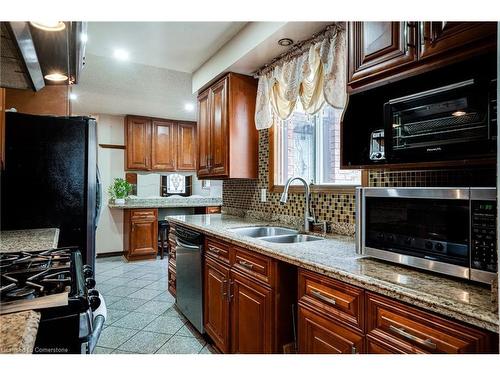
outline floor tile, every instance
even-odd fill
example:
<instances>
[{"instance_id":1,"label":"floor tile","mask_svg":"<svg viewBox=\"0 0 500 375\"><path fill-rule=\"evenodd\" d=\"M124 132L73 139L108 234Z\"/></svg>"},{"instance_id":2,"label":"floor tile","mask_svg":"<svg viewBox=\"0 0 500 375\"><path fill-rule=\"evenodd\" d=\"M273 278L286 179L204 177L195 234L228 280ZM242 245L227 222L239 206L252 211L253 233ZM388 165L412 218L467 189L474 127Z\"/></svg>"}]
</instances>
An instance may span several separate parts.
<instances>
[{"instance_id":1,"label":"floor tile","mask_svg":"<svg viewBox=\"0 0 500 375\"><path fill-rule=\"evenodd\" d=\"M173 304L169 302L151 300L142 305L137 309L136 310L137 312L148 313L155 315L161 315L166 312L169 308L171 308Z\"/></svg>"},{"instance_id":2,"label":"floor tile","mask_svg":"<svg viewBox=\"0 0 500 375\"><path fill-rule=\"evenodd\" d=\"M141 330L155 319L155 316L150 314L146 314L138 312L132 312L127 314L122 318L117 320L113 323L110 323L114 326L133 329Z\"/></svg>"},{"instance_id":3,"label":"floor tile","mask_svg":"<svg viewBox=\"0 0 500 375\"><path fill-rule=\"evenodd\" d=\"M202 335L188 322L178 330L176 333L177 336L182 336L189 337L197 339L200 344L204 346L206 342Z\"/></svg>"},{"instance_id":4,"label":"floor tile","mask_svg":"<svg viewBox=\"0 0 500 375\"><path fill-rule=\"evenodd\" d=\"M152 284L151 280L137 279L133 279L135 280L130 280L127 285L132 287L136 287L141 288L146 287L146 286L151 289L157 289L155 288L151 288L150 285ZM155 283L154 281L153 283Z\"/></svg>"},{"instance_id":5,"label":"floor tile","mask_svg":"<svg viewBox=\"0 0 500 375\"><path fill-rule=\"evenodd\" d=\"M137 333L139 331L119 327L111 326L107 326L102 332L98 342L101 347L111 348L115 349L117 348Z\"/></svg>"},{"instance_id":6,"label":"floor tile","mask_svg":"<svg viewBox=\"0 0 500 375\"><path fill-rule=\"evenodd\" d=\"M106 284L115 285L115 287L118 286L131 286L130 284L131 280L130 278L118 276L114 276L111 278L106 280L105 283Z\"/></svg>"},{"instance_id":7,"label":"floor tile","mask_svg":"<svg viewBox=\"0 0 500 375\"><path fill-rule=\"evenodd\" d=\"M118 349L136 353L154 353L173 336L154 332L149 332L141 331L134 336L119 347Z\"/></svg>"},{"instance_id":8,"label":"floor tile","mask_svg":"<svg viewBox=\"0 0 500 375\"><path fill-rule=\"evenodd\" d=\"M200 354L217 354L217 353L213 347L209 344L206 344L201 350L199 353Z\"/></svg>"},{"instance_id":9,"label":"floor tile","mask_svg":"<svg viewBox=\"0 0 500 375\"><path fill-rule=\"evenodd\" d=\"M120 296L120 300L116 301L116 302L109 306L113 309L130 311L134 311L142 305L147 302L146 300L133 298L121 297Z\"/></svg>"},{"instance_id":10,"label":"floor tile","mask_svg":"<svg viewBox=\"0 0 500 375\"><path fill-rule=\"evenodd\" d=\"M116 349L110 354L125 354L129 355L134 354L138 354L140 353L135 353L131 352L118 349Z\"/></svg>"},{"instance_id":11,"label":"floor tile","mask_svg":"<svg viewBox=\"0 0 500 375\"><path fill-rule=\"evenodd\" d=\"M135 292L130 294L128 297L133 298L137 298L149 300L162 293L162 291L157 290L153 289L143 288Z\"/></svg>"},{"instance_id":12,"label":"floor tile","mask_svg":"<svg viewBox=\"0 0 500 375\"><path fill-rule=\"evenodd\" d=\"M108 291L107 290L107 294L115 296L127 297L139 290L139 288L135 288L126 286L117 286L117 287Z\"/></svg>"},{"instance_id":13,"label":"floor tile","mask_svg":"<svg viewBox=\"0 0 500 375\"><path fill-rule=\"evenodd\" d=\"M163 278L159 280L151 283L146 287L149 289L154 289L159 290L163 292L167 290L168 288L168 280L167 278Z\"/></svg>"},{"instance_id":14,"label":"floor tile","mask_svg":"<svg viewBox=\"0 0 500 375\"><path fill-rule=\"evenodd\" d=\"M175 305L174 305L161 315L166 316L174 316L180 319L184 322L188 321L187 320L178 310Z\"/></svg>"},{"instance_id":15,"label":"floor tile","mask_svg":"<svg viewBox=\"0 0 500 375\"><path fill-rule=\"evenodd\" d=\"M91 354L109 354L114 351L112 350L114 349L104 347L97 346L94 348L94 352Z\"/></svg>"},{"instance_id":16,"label":"floor tile","mask_svg":"<svg viewBox=\"0 0 500 375\"><path fill-rule=\"evenodd\" d=\"M171 339L164 344L155 354L196 354L200 352L204 345L202 345L194 338L187 337L174 335Z\"/></svg>"},{"instance_id":17,"label":"floor tile","mask_svg":"<svg viewBox=\"0 0 500 375\"><path fill-rule=\"evenodd\" d=\"M177 317L173 316L159 316L145 327L144 330L147 331L162 333L167 334L174 334L178 332L183 326L185 322Z\"/></svg>"},{"instance_id":18,"label":"floor tile","mask_svg":"<svg viewBox=\"0 0 500 375\"><path fill-rule=\"evenodd\" d=\"M157 301L163 301L168 302L175 303L175 298L167 291L166 291L154 297L152 300Z\"/></svg>"},{"instance_id":19,"label":"floor tile","mask_svg":"<svg viewBox=\"0 0 500 375\"><path fill-rule=\"evenodd\" d=\"M118 301L122 299L123 297L107 295L106 294L101 292L101 296L102 296L106 304L107 309L108 308L113 304ZM100 291L99 288L98 290Z\"/></svg>"},{"instance_id":20,"label":"floor tile","mask_svg":"<svg viewBox=\"0 0 500 375\"><path fill-rule=\"evenodd\" d=\"M112 309L108 307L107 310L107 317L105 323L106 325L110 325L112 324L118 320L129 314L129 311Z\"/></svg>"}]
</instances>

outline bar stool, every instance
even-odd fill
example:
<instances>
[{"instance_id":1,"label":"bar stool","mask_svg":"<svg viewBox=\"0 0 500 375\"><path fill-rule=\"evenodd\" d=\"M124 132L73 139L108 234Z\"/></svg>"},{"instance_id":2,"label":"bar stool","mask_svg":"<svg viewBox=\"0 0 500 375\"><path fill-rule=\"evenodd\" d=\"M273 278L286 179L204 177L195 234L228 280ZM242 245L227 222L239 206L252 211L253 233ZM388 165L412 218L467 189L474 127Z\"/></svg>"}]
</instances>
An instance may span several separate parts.
<instances>
[{"instance_id":1,"label":"bar stool","mask_svg":"<svg viewBox=\"0 0 500 375\"><path fill-rule=\"evenodd\" d=\"M168 238L169 226L168 221L164 220L159 220L158 223L158 250L162 260L164 257L164 252L166 251L168 255L169 249L169 243Z\"/></svg>"}]
</instances>

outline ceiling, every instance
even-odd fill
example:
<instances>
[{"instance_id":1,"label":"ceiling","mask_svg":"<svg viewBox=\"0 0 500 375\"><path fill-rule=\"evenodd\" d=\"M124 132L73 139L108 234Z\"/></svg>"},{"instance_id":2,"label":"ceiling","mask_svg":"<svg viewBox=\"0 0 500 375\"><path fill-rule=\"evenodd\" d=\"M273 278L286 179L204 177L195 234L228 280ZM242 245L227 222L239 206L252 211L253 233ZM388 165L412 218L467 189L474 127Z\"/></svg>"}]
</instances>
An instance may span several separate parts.
<instances>
[{"instance_id":1,"label":"ceiling","mask_svg":"<svg viewBox=\"0 0 500 375\"><path fill-rule=\"evenodd\" d=\"M104 57L111 57L115 48L127 50L130 55L129 62L191 73L200 66L245 26L246 22L88 22L88 31L87 53Z\"/></svg>"}]
</instances>

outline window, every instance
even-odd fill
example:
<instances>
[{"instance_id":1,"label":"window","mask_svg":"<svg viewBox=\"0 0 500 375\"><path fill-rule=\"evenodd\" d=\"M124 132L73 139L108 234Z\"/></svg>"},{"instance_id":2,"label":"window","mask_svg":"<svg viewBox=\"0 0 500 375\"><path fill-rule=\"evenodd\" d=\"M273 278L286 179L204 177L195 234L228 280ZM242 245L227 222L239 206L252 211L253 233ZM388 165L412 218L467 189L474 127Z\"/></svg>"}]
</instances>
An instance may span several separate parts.
<instances>
[{"instance_id":1,"label":"window","mask_svg":"<svg viewBox=\"0 0 500 375\"><path fill-rule=\"evenodd\" d=\"M274 133L275 181L276 185L284 185L289 177L298 176L317 185L357 186L361 184L361 172L357 170L340 170L340 118L342 111L326 104L321 111L312 116L305 113L299 101L288 121L276 120Z\"/></svg>"}]
</instances>

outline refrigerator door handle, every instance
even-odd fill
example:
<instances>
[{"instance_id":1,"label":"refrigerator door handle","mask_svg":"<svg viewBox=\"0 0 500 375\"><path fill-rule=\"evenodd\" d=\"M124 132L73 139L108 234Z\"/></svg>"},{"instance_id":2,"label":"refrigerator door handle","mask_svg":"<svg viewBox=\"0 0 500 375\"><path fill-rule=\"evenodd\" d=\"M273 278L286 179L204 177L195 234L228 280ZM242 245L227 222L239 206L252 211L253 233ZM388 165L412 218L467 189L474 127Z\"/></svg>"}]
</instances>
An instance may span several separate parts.
<instances>
[{"instance_id":1,"label":"refrigerator door handle","mask_svg":"<svg viewBox=\"0 0 500 375\"><path fill-rule=\"evenodd\" d=\"M95 223L95 227L96 229L99 221L99 220L102 207L102 185L101 178L98 166L96 166L96 180L97 184L96 188L96 212Z\"/></svg>"}]
</instances>

